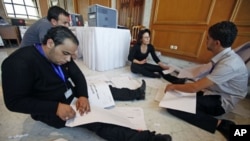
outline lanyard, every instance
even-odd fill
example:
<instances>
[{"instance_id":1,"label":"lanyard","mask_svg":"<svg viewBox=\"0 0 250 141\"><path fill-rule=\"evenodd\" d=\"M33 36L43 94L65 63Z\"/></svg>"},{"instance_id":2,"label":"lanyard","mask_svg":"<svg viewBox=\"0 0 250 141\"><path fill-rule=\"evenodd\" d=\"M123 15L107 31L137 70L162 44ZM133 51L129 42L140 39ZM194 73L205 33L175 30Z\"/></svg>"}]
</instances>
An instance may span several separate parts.
<instances>
[{"instance_id":1,"label":"lanyard","mask_svg":"<svg viewBox=\"0 0 250 141\"><path fill-rule=\"evenodd\" d=\"M52 66L54 70L61 79L65 82L65 77L61 68L59 65L52 64Z\"/></svg>"},{"instance_id":2,"label":"lanyard","mask_svg":"<svg viewBox=\"0 0 250 141\"><path fill-rule=\"evenodd\" d=\"M57 75L65 82L66 82L64 74L60 66L58 65L54 65L56 64L51 63L52 66ZM39 52L39 53L45 57L44 51L42 49L41 44L35 44L35 46Z\"/></svg>"}]
</instances>

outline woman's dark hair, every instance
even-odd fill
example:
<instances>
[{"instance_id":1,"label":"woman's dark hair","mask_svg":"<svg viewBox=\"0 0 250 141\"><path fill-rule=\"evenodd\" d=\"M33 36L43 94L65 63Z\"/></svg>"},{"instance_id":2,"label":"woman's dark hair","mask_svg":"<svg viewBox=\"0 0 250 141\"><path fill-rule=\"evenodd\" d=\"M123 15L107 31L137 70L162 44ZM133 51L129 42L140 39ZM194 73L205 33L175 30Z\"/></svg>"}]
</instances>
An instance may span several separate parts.
<instances>
[{"instance_id":1,"label":"woman's dark hair","mask_svg":"<svg viewBox=\"0 0 250 141\"><path fill-rule=\"evenodd\" d=\"M144 33L148 33L150 37L150 35L151 33L149 29L143 29L139 31L137 38L137 42L135 43L140 44L141 44L143 36Z\"/></svg>"},{"instance_id":2,"label":"woman's dark hair","mask_svg":"<svg viewBox=\"0 0 250 141\"><path fill-rule=\"evenodd\" d=\"M232 47L231 46L233 43L237 35L238 31L236 26L233 22L227 21L224 21L217 23L213 25L209 28L208 33L210 36L211 37L215 40L219 40L221 44L224 48L228 47Z\"/></svg>"},{"instance_id":3,"label":"woman's dark hair","mask_svg":"<svg viewBox=\"0 0 250 141\"><path fill-rule=\"evenodd\" d=\"M51 27L53 28L49 29L42 42L43 45L47 44L47 40L50 39L54 40L55 46L62 44L65 39L69 39L78 46L79 44L79 42L77 38L72 32L69 28L62 26L57 26L55 27Z\"/></svg>"},{"instance_id":4,"label":"woman's dark hair","mask_svg":"<svg viewBox=\"0 0 250 141\"><path fill-rule=\"evenodd\" d=\"M58 18L60 14L62 14L68 17L69 15L69 13L62 8L58 6L53 6L49 8L47 15L47 18L50 22L52 19L56 19L54 20L58 21Z\"/></svg>"}]
</instances>

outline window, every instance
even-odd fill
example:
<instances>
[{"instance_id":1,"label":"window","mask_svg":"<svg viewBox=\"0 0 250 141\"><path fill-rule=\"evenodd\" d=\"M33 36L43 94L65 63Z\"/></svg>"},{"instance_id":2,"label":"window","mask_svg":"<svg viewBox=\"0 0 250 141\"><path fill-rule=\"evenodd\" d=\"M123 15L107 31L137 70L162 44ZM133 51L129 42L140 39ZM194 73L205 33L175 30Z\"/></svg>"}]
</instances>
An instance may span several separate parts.
<instances>
[{"instance_id":1,"label":"window","mask_svg":"<svg viewBox=\"0 0 250 141\"><path fill-rule=\"evenodd\" d=\"M6 11L6 15L11 18L15 18L30 19L38 19L40 18L38 10L37 1L35 0L5 0L3 1Z\"/></svg>"}]
</instances>

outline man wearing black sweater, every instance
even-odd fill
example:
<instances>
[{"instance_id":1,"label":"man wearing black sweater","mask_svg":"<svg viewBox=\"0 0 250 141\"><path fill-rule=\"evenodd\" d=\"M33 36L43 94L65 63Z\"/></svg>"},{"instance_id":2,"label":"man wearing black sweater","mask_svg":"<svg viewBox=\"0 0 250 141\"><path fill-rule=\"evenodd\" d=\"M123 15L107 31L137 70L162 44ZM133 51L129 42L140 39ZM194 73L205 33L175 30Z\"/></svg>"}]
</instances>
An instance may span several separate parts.
<instances>
[{"instance_id":1,"label":"man wearing black sweater","mask_svg":"<svg viewBox=\"0 0 250 141\"><path fill-rule=\"evenodd\" d=\"M32 46L18 49L2 62L2 83L5 106L11 111L29 114L34 119L45 123L56 128L60 128L65 127L66 120L74 117L78 111L83 117L83 114L90 112L90 106L88 100L87 84L84 76L81 71L71 58L77 52L78 41L74 34L66 27L59 26L51 28L45 36L42 44L36 44ZM81 126L94 132L101 137L110 141L171 141L171 136L159 134L147 130L143 131L139 131L128 128L110 124L100 123L93 123ZM74 96L78 98L76 104L77 112L73 110L70 104Z\"/></svg>"}]
</instances>

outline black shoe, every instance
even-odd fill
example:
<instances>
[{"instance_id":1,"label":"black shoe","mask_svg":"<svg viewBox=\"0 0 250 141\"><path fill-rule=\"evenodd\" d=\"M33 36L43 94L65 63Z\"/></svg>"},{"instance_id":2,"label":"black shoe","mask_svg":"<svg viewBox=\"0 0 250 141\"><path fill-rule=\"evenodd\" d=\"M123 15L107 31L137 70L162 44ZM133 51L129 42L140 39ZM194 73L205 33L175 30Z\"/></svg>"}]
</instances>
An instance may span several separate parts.
<instances>
[{"instance_id":1,"label":"black shoe","mask_svg":"<svg viewBox=\"0 0 250 141\"><path fill-rule=\"evenodd\" d=\"M218 131L221 132L224 137L228 140L229 140L230 131L230 127L231 125L235 125L235 123L233 121L222 119L221 122L217 128Z\"/></svg>"},{"instance_id":2,"label":"black shoe","mask_svg":"<svg viewBox=\"0 0 250 141\"><path fill-rule=\"evenodd\" d=\"M160 74L156 74L155 78L161 78L161 75Z\"/></svg>"},{"instance_id":3,"label":"black shoe","mask_svg":"<svg viewBox=\"0 0 250 141\"><path fill-rule=\"evenodd\" d=\"M141 91L145 92L146 87L146 83L145 80L142 79L142 84L140 88Z\"/></svg>"},{"instance_id":4,"label":"black shoe","mask_svg":"<svg viewBox=\"0 0 250 141\"><path fill-rule=\"evenodd\" d=\"M152 141L172 141L172 139L170 135L166 134L156 134L152 139Z\"/></svg>"},{"instance_id":5,"label":"black shoe","mask_svg":"<svg viewBox=\"0 0 250 141\"><path fill-rule=\"evenodd\" d=\"M139 89L139 97L138 95L137 100L144 100L145 98L145 94L146 84L145 80L142 80L142 84L140 88Z\"/></svg>"}]
</instances>

